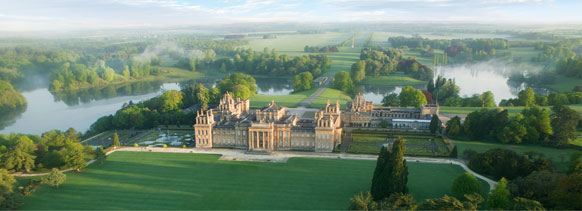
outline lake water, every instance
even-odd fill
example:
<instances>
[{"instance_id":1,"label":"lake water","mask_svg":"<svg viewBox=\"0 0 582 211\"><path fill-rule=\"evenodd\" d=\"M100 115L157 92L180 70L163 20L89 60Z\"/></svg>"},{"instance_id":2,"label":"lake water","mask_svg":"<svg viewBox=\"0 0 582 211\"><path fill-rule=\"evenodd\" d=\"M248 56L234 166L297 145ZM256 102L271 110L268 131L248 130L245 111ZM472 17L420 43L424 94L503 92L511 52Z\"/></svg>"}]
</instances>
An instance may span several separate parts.
<instances>
[{"instance_id":1,"label":"lake water","mask_svg":"<svg viewBox=\"0 0 582 211\"><path fill-rule=\"evenodd\" d=\"M28 89L22 91L23 96L27 99L28 104L24 111L16 112L0 117L0 133L4 134L13 133L24 133L41 135L44 132L54 129L65 130L72 127L79 131L86 131L98 118L115 113L124 104L130 101L137 102L149 99L159 95L168 90L180 90L181 87L191 83L202 83L208 88L216 86L216 78L203 78L205 79L194 80L178 83L148 82L141 82L127 85L117 86L110 86L98 89L90 89L69 93L59 93L54 95L45 88ZM261 78L263 79L257 79L258 94L281 95L289 94L292 90L290 80L282 79Z\"/></svg>"},{"instance_id":2,"label":"lake water","mask_svg":"<svg viewBox=\"0 0 582 211\"><path fill-rule=\"evenodd\" d=\"M509 73L518 67L506 63L494 61L488 61L474 64L456 65L452 65L435 68L435 74L440 75L448 79L452 78L456 80L456 84L460 87L460 96L465 97L475 94L480 94L487 91L491 91L494 94L495 102L499 103L502 99L515 98L520 91L526 88L526 84L519 84L511 83L508 79ZM526 71L525 68L519 71Z\"/></svg>"},{"instance_id":3,"label":"lake water","mask_svg":"<svg viewBox=\"0 0 582 211\"><path fill-rule=\"evenodd\" d=\"M405 86L379 86L363 85L359 85L361 86L357 86L356 91L362 94L367 101L371 101L375 104L381 104L383 99L385 96L393 93L395 94L399 94ZM424 85L416 85L412 87L423 90L426 89L426 84L422 84Z\"/></svg>"}]
</instances>

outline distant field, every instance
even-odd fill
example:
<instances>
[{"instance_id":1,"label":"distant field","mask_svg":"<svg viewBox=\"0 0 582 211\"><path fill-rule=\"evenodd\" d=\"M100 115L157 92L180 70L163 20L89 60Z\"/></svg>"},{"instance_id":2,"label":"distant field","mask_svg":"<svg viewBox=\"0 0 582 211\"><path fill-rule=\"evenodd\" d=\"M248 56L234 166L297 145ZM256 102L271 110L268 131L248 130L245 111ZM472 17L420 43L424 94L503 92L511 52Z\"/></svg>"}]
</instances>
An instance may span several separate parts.
<instances>
[{"instance_id":1,"label":"distant field","mask_svg":"<svg viewBox=\"0 0 582 211\"><path fill-rule=\"evenodd\" d=\"M308 53L304 52L304 48L306 45L311 46L319 46L321 47L329 45L335 45L339 44L350 37L353 33L347 33L328 32L321 34L285 34L277 35L277 39L250 39L249 44L243 47L249 48L249 47L256 51L262 51L266 46L269 50L275 48L279 54L286 54L292 56L296 56L303 55Z\"/></svg>"},{"instance_id":2,"label":"distant field","mask_svg":"<svg viewBox=\"0 0 582 211\"><path fill-rule=\"evenodd\" d=\"M347 209L350 197L369 188L376 161L362 160L294 158L285 163L219 161L217 155L138 152L116 152L110 155L103 166L91 165L82 173L68 173L66 182L57 189L45 185L38 189L32 196L25 198L23 210L106 210L119 209L142 210L211 209L230 210L235 209L314 210ZM451 184L456 177L465 172L460 166L445 164L429 164L408 162L409 173L408 188L417 201L449 194ZM481 181L484 194L488 191L486 182Z\"/></svg>"},{"instance_id":3,"label":"distant field","mask_svg":"<svg viewBox=\"0 0 582 211\"><path fill-rule=\"evenodd\" d=\"M533 151L542 153L550 159L560 171L566 171L568 167L569 160L570 154L578 150L573 149L562 149L547 147L528 145L515 145L495 143L482 142L472 141L459 141L457 140L453 142L457 149L460 156L466 149L470 149L474 150L478 152L484 152L488 150L497 148L514 150L520 153L524 153L529 151Z\"/></svg>"},{"instance_id":4,"label":"distant field","mask_svg":"<svg viewBox=\"0 0 582 211\"><path fill-rule=\"evenodd\" d=\"M291 94L287 95L262 95L258 94L251 97L250 100L251 104L250 106L254 108L260 108L267 105L273 101L278 105L289 107L297 107L298 104L302 102L314 93L318 88L316 87L306 91Z\"/></svg>"},{"instance_id":5,"label":"distant field","mask_svg":"<svg viewBox=\"0 0 582 211\"><path fill-rule=\"evenodd\" d=\"M562 75L557 74L555 75L556 79L554 84L546 85L544 85L544 86L556 91L561 92L571 92L575 86L579 86L582 85L582 79L571 77L564 76Z\"/></svg>"},{"instance_id":6,"label":"distant field","mask_svg":"<svg viewBox=\"0 0 582 211\"><path fill-rule=\"evenodd\" d=\"M351 68L351 65L356 62L359 61L360 56L361 48L355 48L343 47L338 50L341 52L330 53L326 53L327 56L331 59L332 63L327 75L330 76L340 71L347 71L349 72Z\"/></svg>"},{"instance_id":7,"label":"distant field","mask_svg":"<svg viewBox=\"0 0 582 211\"><path fill-rule=\"evenodd\" d=\"M405 49L404 52L404 58L413 57L422 64L428 66L432 68L434 60L434 57L427 57L421 56L419 52L411 50L412 49ZM442 57L441 58L442 60Z\"/></svg>"},{"instance_id":8,"label":"distant field","mask_svg":"<svg viewBox=\"0 0 582 211\"><path fill-rule=\"evenodd\" d=\"M346 103L351 100L351 97L349 96L345 93L341 91L334 89L328 87L322 94L311 103L310 107L317 108L324 108L328 100L333 104L337 101L335 100L339 100L339 102L342 107L342 109L345 108Z\"/></svg>"},{"instance_id":9,"label":"distant field","mask_svg":"<svg viewBox=\"0 0 582 211\"><path fill-rule=\"evenodd\" d=\"M395 86L417 85L421 84L425 84L428 82L424 81L421 81L410 77L402 73L394 73L388 76L379 76L375 77L371 76L367 76L362 82L362 84L369 85Z\"/></svg>"},{"instance_id":10,"label":"distant field","mask_svg":"<svg viewBox=\"0 0 582 211\"><path fill-rule=\"evenodd\" d=\"M501 55L507 52L511 53L511 57L516 61L526 62L527 63L531 62L531 58L536 58L541 51L537 51L532 47L511 47L507 49L500 49L496 50L496 55Z\"/></svg>"}]
</instances>

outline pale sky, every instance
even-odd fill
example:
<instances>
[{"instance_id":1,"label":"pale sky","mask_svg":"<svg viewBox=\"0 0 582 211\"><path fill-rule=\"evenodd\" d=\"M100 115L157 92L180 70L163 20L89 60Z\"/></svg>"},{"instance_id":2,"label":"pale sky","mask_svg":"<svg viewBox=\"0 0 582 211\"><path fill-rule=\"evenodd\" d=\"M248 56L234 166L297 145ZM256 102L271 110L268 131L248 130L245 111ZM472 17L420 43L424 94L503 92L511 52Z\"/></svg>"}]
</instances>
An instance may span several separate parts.
<instances>
[{"instance_id":1,"label":"pale sky","mask_svg":"<svg viewBox=\"0 0 582 211\"><path fill-rule=\"evenodd\" d=\"M344 22L369 22L428 21L454 22L507 23L538 23L545 24L582 23L582 0L285 0L220 0L210 1L188 0L0 0L0 31L23 31L46 30L116 28L203 25L256 22L288 22L311 23Z\"/></svg>"}]
</instances>

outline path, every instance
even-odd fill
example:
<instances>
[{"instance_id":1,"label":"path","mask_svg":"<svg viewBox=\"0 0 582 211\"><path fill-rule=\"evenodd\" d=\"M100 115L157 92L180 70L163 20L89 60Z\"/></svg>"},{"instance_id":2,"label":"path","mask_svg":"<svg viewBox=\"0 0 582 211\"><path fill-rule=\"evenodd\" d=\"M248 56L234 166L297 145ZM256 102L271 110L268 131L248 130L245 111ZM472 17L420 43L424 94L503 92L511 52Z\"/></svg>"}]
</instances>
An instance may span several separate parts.
<instances>
[{"instance_id":1,"label":"path","mask_svg":"<svg viewBox=\"0 0 582 211\"><path fill-rule=\"evenodd\" d=\"M334 76L333 75L328 78L328 79L315 93L306 99L297 106L300 108L307 108L311 104L313 100L317 99L325 90L329 84L333 81Z\"/></svg>"}]
</instances>

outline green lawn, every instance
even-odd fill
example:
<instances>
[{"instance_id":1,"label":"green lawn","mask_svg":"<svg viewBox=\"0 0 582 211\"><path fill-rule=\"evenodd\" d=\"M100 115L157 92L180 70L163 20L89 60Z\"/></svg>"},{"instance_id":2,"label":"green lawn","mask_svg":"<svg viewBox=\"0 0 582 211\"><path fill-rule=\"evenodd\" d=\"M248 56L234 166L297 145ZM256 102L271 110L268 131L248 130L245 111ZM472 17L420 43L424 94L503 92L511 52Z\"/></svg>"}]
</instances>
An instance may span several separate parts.
<instances>
[{"instance_id":1,"label":"green lawn","mask_svg":"<svg viewBox=\"0 0 582 211\"><path fill-rule=\"evenodd\" d=\"M317 98L311 103L310 107L315 108L324 108L328 100L333 104L334 103L338 100L342 109L345 108L346 103L351 100L351 97L344 92L334 89L330 88L326 88L324 92Z\"/></svg>"},{"instance_id":2,"label":"green lawn","mask_svg":"<svg viewBox=\"0 0 582 211\"><path fill-rule=\"evenodd\" d=\"M32 196L25 198L23 209L47 210L96 209L104 210L119 209L148 210L188 209L346 209L349 204L349 198L358 192L369 189L376 161L354 160L293 158L286 163L219 161L219 155L137 152L116 152L110 155L103 166L91 165L82 173L68 173L66 182L57 189L45 185L38 189ZM409 179L408 186L417 201L449 194L452 181L465 171L459 166L444 164L408 163L409 171ZM488 187L482 181L484 191Z\"/></svg>"},{"instance_id":3,"label":"green lawn","mask_svg":"<svg viewBox=\"0 0 582 211\"><path fill-rule=\"evenodd\" d=\"M556 79L554 84L547 85L543 85L553 90L560 92L571 92L575 86L580 86L582 83L582 79L573 77L569 77L557 74L555 75Z\"/></svg>"},{"instance_id":4,"label":"green lawn","mask_svg":"<svg viewBox=\"0 0 582 211\"><path fill-rule=\"evenodd\" d=\"M373 85L394 86L417 85L421 84L425 84L428 82L419 80L410 77L402 73L394 73L388 76L377 76L379 77L367 76L362 82L362 84L369 85Z\"/></svg>"},{"instance_id":5,"label":"green lawn","mask_svg":"<svg viewBox=\"0 0 582 211\"><path fill-rule=\"evenodd\" d=\"M351 68L351 65L356 62L359 61L361 50L363 48L356 48L342 47L338 49L341 52L328 53L324 54L326 55L330 58L332 62L327 74L328 76L333 75L338 72L341 71L347 71L349 72Z\"/></svg>"},{"instance_id":6,"label":"green lawn","mask_svg":"<svg viewBox=\"0 0 582 211\"><path fill-rule=\"evenodd\" d=\"M459 155L462 155L463 151L467 149L471 149L480 152L484 152L488 150L497 148L514 150L520 153L524 153L530 151L534 151L542 153L547 157L552 160L558 170L562 171L566 171L568 167L569 159L571 153L575 152L575 149L561 149L548 147L527 145L513 145L496 143L492 143L471 141L460 141L456 140L452 143L457 147Z\"/></svg>"}]
</instances>

